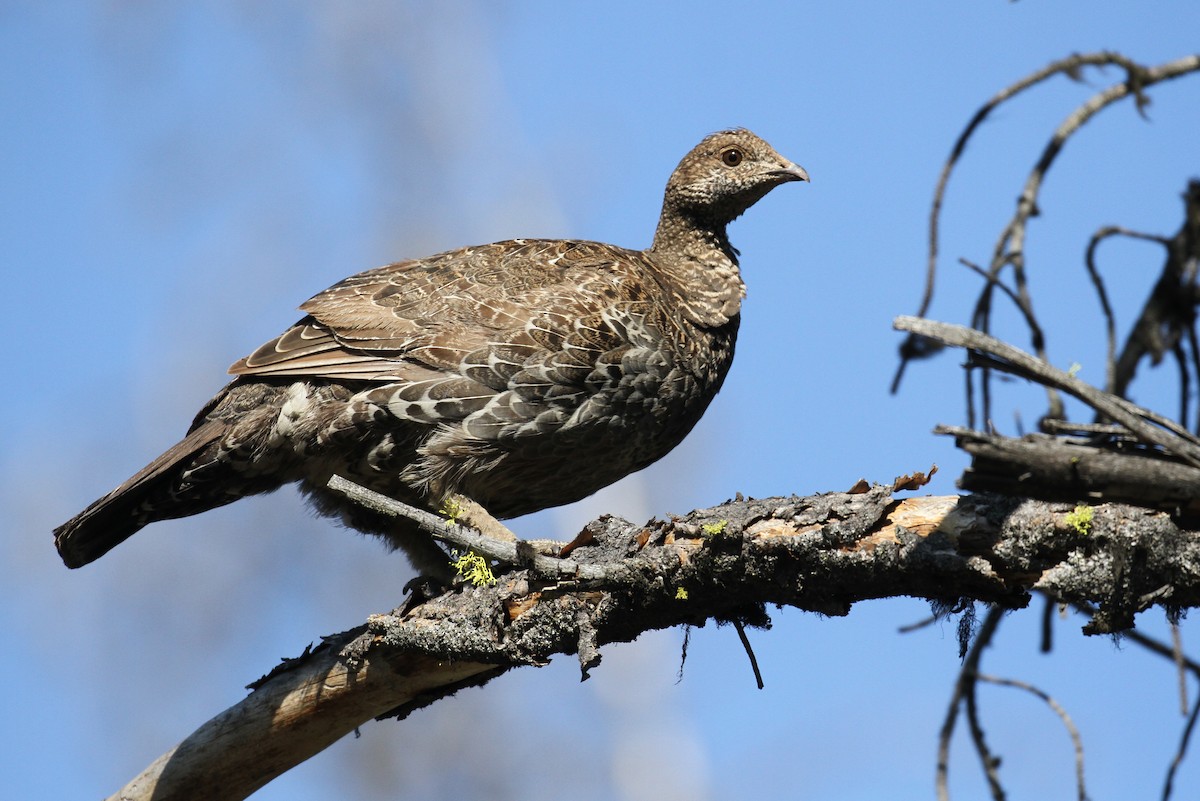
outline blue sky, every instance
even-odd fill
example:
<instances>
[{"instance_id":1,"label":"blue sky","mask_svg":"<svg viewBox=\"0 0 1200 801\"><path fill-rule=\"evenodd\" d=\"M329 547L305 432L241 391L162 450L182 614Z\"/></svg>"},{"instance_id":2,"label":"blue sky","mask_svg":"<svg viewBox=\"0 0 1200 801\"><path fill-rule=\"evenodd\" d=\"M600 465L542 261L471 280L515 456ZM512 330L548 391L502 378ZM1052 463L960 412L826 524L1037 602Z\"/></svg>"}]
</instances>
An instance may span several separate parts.
<instances>
[{"instance_id":1,"label":"blue sky","mask_svg":"<svg viewBox=\"0 0 1200 801\"><path fill-rule=\"evenodd\" d=\"M815 493L940 465L932 492L949 493L965 459L929 429L964 420L957 355L910 367L900 395L887 395L899 339L889 321L916 308L923 279L928 207L939 168L969 115L1000 87L1069 52L1113 49L1152 65L1194 52L1200 12L1180 4L928 0L920 3L603 4L369 3L9 3L0 13L0 238L4 252L7 391L0 394L0 491L8 523L0 547L6 693L0 726L6 793L17 799L108 795L206 719L243 696L242 686L322 634L345 629L399 601L409 568L377 543L313 518L290 489L191 519L155 525L91 567L67 572L54 554L49 531L174 442L233 362L295 320L297 304L345 275L395 260L512 236L564 236L647 246L670 169L703 134L735 124L750 127L812 173L812 185L782 187L730 228L749 287L737 360L725 389L689 440L660 463L581 504L515 522L524 536L562 536L602 510L637 519L711 505L735 494ZM578 781L578 799L931 798L936 735L958 664L952 623L897 634L929 611L919 600L861 603L843 620L778 610L772 631L750 633L768 686L758 692L732 629L694 630L682 681L676 682L682 631L663 631L612 649L585 685L572 659L514 673L400 723L373 724L260 791L254 798L559 798L562 781ZM1081 263L1088 235L1105 223L1173 234L1186 179L1200 175L1200 78L1154 87L1147 122L1127 104L1108 110L1069 144L1048 179L1028 243L1034 296L1055 362L1102 382L1102 324ZM1131 647L1079 635L1080 620L1059 621L1055 653L1038 654L1036 611L1009 618L984 669L1037 683L1061 701L1083 731L1094 798L1157 795L1181 725L1170 666ZM986 261L1028 170L1056 125L1087 96L1120 77L1114 70L1049 83L995 114L978 133L947 194L936 317L962 323L979 284L954 259ZM1019 691L987 688L980 701L1013 798L1065 797L1073 792L1070 743L1055 716ZM1127 326L1161 260L1150 246L1107 244L1101 259ZM1037 391L1007 383L996 395L997 427L1012 432L1044 411ZM968 744L956 740L951 773L955 798L982 796ZM1174 412L1171 376L1149 373L1133 391L1138 400ZM1024 346L1028 337L1006 309L995 330ZM1178 779L1182 798L1200 788L1195 755ZM1140 623L1162 636L1154 613Z\"/></svg>"}]
</instances>

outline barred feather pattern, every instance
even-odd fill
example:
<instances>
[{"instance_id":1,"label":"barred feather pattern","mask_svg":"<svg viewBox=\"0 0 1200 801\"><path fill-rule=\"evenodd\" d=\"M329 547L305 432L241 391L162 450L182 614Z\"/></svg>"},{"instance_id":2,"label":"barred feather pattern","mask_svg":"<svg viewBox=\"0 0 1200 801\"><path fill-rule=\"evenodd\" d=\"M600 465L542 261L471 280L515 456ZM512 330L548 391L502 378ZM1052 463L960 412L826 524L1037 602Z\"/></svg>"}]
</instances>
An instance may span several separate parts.
<instances>
[{"instance_id":1,"label":"barred feather pattern","mask_svg":"<svg viewBox=\"0 0 1200 801\"><path fill-rule=\"evenodd\" d=\"M501 520L577 500L663 457L690 432L722 385L733 358L744 287L724 226L776 185L808 176L749 131L739 129L711 135L685 157L670 179L654 244L642 252L589 241L518 239L456 250L359 273L323 291L300 307L307 316L230 368L235 378L199 412L187 437L123 485L56 530L56 542L67 565L87 564L153 520L187 515L298 481L320 511L388 538L424 568L441 557L412 530L375 518L325 489L335 473L405 502L434 508L451 492L468 496Z\"/></svg>"}]
</instances>

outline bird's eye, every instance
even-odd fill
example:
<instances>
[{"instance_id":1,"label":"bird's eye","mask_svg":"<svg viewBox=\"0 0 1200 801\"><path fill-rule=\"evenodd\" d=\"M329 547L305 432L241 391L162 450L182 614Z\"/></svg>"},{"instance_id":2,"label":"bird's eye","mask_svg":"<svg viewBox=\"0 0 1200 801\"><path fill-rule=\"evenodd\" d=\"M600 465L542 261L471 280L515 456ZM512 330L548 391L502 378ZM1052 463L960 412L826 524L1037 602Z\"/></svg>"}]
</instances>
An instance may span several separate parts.
<instances>
[{"instance_id":1,"label":"bird's eye","mask_svg":"<svg viewBox=\"0 0 1200 801\"><path fill-rule=\"evenodd\" d=\"M736 167L742 162L744 157L742 151L735 147L730 147L721 152L720 157L724 165L731 167Z\"/></svg>"}]
</instances>

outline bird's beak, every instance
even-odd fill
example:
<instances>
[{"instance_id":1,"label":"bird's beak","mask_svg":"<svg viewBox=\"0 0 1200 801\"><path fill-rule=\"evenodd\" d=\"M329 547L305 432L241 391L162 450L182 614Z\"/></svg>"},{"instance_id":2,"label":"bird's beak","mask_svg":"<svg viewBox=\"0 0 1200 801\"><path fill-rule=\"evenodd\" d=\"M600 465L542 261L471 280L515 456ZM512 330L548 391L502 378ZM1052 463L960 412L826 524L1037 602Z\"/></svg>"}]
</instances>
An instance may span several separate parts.
<instances>
[{"instance_id":1,"label":"bird's beak","mask_svg":"<svg viewBox=\"0 0 1200 801\"><path fill-rule=\"evenodd\" d=\"M788 166L781 169L775 170L770 173L773 177L778 178L781 182L796 181L801 181L810 182L810 177L806 170L802 167L796 164L788 162Z\"/></svg>"}]
</instances>

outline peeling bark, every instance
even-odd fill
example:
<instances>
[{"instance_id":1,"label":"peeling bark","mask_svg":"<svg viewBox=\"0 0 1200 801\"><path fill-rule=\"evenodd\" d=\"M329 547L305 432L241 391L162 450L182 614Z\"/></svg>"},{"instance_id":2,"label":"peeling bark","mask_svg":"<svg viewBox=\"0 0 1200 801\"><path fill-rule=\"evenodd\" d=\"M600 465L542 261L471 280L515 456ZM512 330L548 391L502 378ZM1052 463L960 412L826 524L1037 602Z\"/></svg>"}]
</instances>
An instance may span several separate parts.
<instances>
[{"instance_id":1,"label":"peeling bark","mask_svg":"<svg viewBox=\"0 0 1200 801\"><path fill-rule=\"evenodd\" d=\"M987 495L895 499L888 488L876 487L864 493L733 501L679 518L640 525L605 516L587 526L592 539L570 551L580 579L530 568L510 570L489 587L455 587L433 598L413 598L389 614L375 615L360 627L327 639L312 652L283 664L258 682L248 698L212 719L111 798L120 799L240 799L374 717L401 717L469 685L481 684L514 667L545 664L555 653L578 654L584 679L599 663L603 644L633 640L644 631L714 619L769 626L765 604L780 604L830 615L845 615L857 601L894 596L926 597L943 608L969 599L1012 609L1025 606L1033 589L1066 603L1093 603L1101 609L1087 629L1091 634L1131 628L1136 613L1155 605L1177 610L1200 604L1200 535L1178 529L1166 513L1115 504L1092 507L1090 520L1073 506Z\"/></svg>"}]
</instances>

